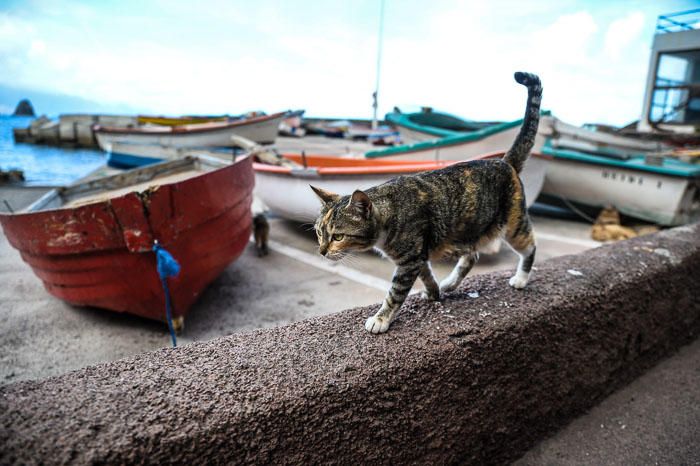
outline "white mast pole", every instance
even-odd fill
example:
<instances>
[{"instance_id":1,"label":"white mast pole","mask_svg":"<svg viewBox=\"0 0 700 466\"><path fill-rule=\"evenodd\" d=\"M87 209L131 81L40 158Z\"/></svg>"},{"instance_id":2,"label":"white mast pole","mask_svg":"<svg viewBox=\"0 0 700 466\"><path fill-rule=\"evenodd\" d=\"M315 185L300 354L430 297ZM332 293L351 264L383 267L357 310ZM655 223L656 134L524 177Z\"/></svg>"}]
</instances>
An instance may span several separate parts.
<instances>
[{"instance_id":1,"label":"white mast pole","mask_svg":"<svg viewBox=\"0 0 700 466\"><path fill-rule=\"evenodd\" d=\"M377 58L376 75L375 90L373 94L373 112L372 129L376 129L378 125L377 117L378 103L378 96L380 77L380 71L382 50L383 38L384 12L385 0L380 0L380 14L379 23L378 46Z\"/></svg>"}]
</instances>

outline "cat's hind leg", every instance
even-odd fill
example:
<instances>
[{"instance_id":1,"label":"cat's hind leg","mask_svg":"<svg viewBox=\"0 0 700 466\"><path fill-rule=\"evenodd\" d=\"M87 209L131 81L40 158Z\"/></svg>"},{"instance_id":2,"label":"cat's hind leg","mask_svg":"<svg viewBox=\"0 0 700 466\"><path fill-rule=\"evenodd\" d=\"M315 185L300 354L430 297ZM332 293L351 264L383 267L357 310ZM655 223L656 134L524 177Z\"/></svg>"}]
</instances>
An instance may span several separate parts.
<instances>
[{"instance_id":1,"label":"cat's hind leg","mask_svg":"<svg viewBox=\"0 0 700 466\"><path fill-rule=\"evenodd\" d=\"M421 270L419 276L425 287L425 291L420 294L425 299L436 301L440 299L440 290L439 286L436 281L429 261L426 261Z\"/></svg>"},{"instance_id":2,"label":"cat's hind leg","mask_svg":"<svg viewBox=\"0 0 700 466\"><path fill-rule=\"evenodd\" d=\"M461 256L454 268L448 276L440 282L439 288L441 292L449 292L454 290L463 280L472 268L479 258L479 254L476 252L471 252L462 256Z\"/></svg>"},{"instance_id":3,"label":"cat's hind leg","mask_svg":"<svg viewBox=\"0 0 700 466\"><path fill-rule=\"evenodd\" d=\"M534 236L529 218L525 217L521 222L517 228L506 236L506 240L511 247L519 256L519 261L516 274L510 278L509 283L513 288L522 289L527 285L531 272L535 257L536 247Z\"/></svg>"}]
</instances>

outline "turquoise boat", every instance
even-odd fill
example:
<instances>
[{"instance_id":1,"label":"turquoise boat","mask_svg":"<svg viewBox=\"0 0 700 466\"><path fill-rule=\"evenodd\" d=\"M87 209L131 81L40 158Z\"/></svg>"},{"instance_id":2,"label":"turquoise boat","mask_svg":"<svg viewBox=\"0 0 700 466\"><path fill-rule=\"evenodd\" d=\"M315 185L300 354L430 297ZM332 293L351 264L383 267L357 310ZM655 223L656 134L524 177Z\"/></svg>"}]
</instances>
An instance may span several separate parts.
<instances>
[{"instance_id":1,"label":"turquoise boat","mask_svg":"<svg viewBox=\"0 0 700 466\"><path fill-rule=\"evenodd\" d=\"M466 120L451 114L433 111L431 107L423 107L421 112L404 113L396 109L392 112L385 115L385 120L393 125L398 129L402 143L407 144L476 132L491 127L497 127L503 122L487 122Z\"/></svg>"}]
</instances>

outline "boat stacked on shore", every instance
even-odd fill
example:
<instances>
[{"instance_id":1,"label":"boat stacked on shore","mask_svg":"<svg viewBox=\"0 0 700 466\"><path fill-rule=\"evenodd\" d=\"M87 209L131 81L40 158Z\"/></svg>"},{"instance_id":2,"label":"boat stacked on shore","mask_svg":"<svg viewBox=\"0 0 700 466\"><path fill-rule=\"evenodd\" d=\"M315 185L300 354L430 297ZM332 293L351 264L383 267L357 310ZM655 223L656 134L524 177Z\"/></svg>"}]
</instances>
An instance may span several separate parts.
<instances>
[{"instance_id":1,"label":"boat stacked on shore","mask_svg":"<svg viewBox=\"0 0 700 466\"><path fill-rule=\"evenodd\" d=\"M546 160L546 173L542 187L542 201L557 203L573 203L595 208L613 206L621 212L632 217L666 226L678 225L700 220L700 165L690 160L682 160L668 143L574 126L566 123L547 112L543 112L534 148L535 158L542 157ZM476 152L506 150L519 128L522 121L500 122L477 122L423 108L421 112L405 114L396 111L386 116L387 121L393 122L402 136L418 142L395 148L367 153L367 157L379 157L394 156L406 159L421 159L426 152L431 151L436 160L452 158L454 153L467 154Z\"/></svg>"},{"instance_id":2,"label":"boat stacked on shore","mask_svg":"<svg viewBox=\"0 0 700 466\"><path fill-rule=\"evenodd\" d=\"M544 110L541 114L539 128L533 149L522 174L529 202L539 198L542 202L593 208L613 206L622 213L642 220L668 226L686 223L700 219L700 167L690 159L675 156L671 144L570 125ZM233 121L221 121L221 117L137 117L146 125L113 127L94 126L94 133L101 148L107 152L109 166L129 168L191 156L204 155L232 162L241 151L239 147L274 143L280 123L289 114L281 112L276 114L251 116ZM421 112L403 113L397 110L386 116L386 122L394 124L402 137L416 142L351 154L355 159L362 159L366 179L373 179L372 166L385 174L383 161L422 162L440 163L485 157L507 151L520 129L522 119L503 122L465 120L458 117L424 108ZM328 168L322 153L315 160L321 169ZM259 178L272 176L268 170L257 170ZM272 205L277 205L267 194L261 195ZM278 209L276 213L287 216L287 211ZM290 157L299 156L298 152L284 154ZM290 172L297 176L303 176L299 170ZM319 119L311 119L317 125Z\"/></svg>"},{"instance_id":3,"label":"boat stacked on shore","mask_svg":"<svg viewBox=\"0 0 700 466\"><path fill-rule=\"evenodd\" d=\"M135 115L63 114L55 120L42 116L34 120L25 128L13 128L13 134L16 142L75 147L98 147L110 153L112 142L130 142L179 147L230 146L229 138L231 134L238 134L260 143L272 143L276 139L281 122L294 112L280 112L269 115L256 111L237 116L182 116L178 117Z\"/></svg>"},{"instance_id":4,"label":"boat stacked on shore","mask_svg":"<svg viewBox=\"0 0 700 466\"><path fill-rule=\"evenodd\" d=\"M108 162L111 166L122 167L130 167L143 165L161 160L164 157L150 157L143 152L154 154L161 148L166 151L173 149L224 148L234 147L232 136L239 136L261 144L272 144L277 137L279 125L286 116L286 111L269 115L254 116L232 121L209 121L193 124L164 126L160 125L133 127L111 127L95 126L94 131L100 148L109 154Z\"/></svg>"}]
</instances>

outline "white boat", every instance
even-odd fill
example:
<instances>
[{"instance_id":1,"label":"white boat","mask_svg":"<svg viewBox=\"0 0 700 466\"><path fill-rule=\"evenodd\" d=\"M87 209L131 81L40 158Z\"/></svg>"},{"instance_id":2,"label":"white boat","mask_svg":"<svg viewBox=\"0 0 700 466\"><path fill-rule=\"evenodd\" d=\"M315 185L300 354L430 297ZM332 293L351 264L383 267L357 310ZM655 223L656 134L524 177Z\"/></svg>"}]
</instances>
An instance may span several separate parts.
<instances>
[{"instance_id":1,"label":"white boat","mask_svg":"<svg viewBox=\"0 0 700 466\"><path fill-rule=\"evenodd\" d=\"M238 135L259 143L273 143L276 138L280 122L286 117L286 111L271 115L255 117L229 122L215 122L178 126L173 126L113 127L96 126L94 130L99 146L108 153L112 153L115 144L119 143L168 147L192 148L203 147L233 147L231 136Z\"/></svg>"},{"instance_id":2,"label":"white boat","mask_svg":"<svg viewBox=\"0 0 700 466\"><path fill-rule=\"evenodd\" d=\"M313 221L318 214L320 206L318 199L309 188L310 183L340 194L349 194L358 189L365 189L382 183L402 174L415 173L441 168L456 162L451 160L445 161L427 160L415 161L357 158L319 155L307 156L284 154L286 158L301 165L300 167L279 166L256 163L254 167L256 174L256 184L255 193L267 206L274 213L284 218L302 222ZM531 204L537 196L541 183L541 177L539 183L534 185L523 178L526 193L527 205ZM470 157L469 160L496 158L504 156L502 152Z\"/></svg>"},{"instance_id":3,"label":"white boat","mask_svg":"<svg viewBox=\"0 0 700 466\"><path fill-rule=\"evenodd\" d=\"M657 155L671 152L672 148L662 142L622 136L573 126L552 118L552 133L541 150L545 154L551 156L542 193L544 202L553 201L575 202L587 206L598 207L613 206L626 215L666 226L678 225L700 220L700 166L680 161L676 158Z\"/></svg>"},{"instance_id":4,"label":"white boat","mask_svg":"<svg viewBox=\"0 0 700 466\"><path fill-rule=\"evenodd\" d=\"M548 142L542 152L552 157L542 191L544 199L571 201L589 206L600 207L611 205L626 215L667 226L679 225L700 220L700 165L684 162L673 157L644 154L632 155L621 153L615 158L610 151L605 155L587 153L570 149L557 148Z\"/></svg>"}]
</instances>

